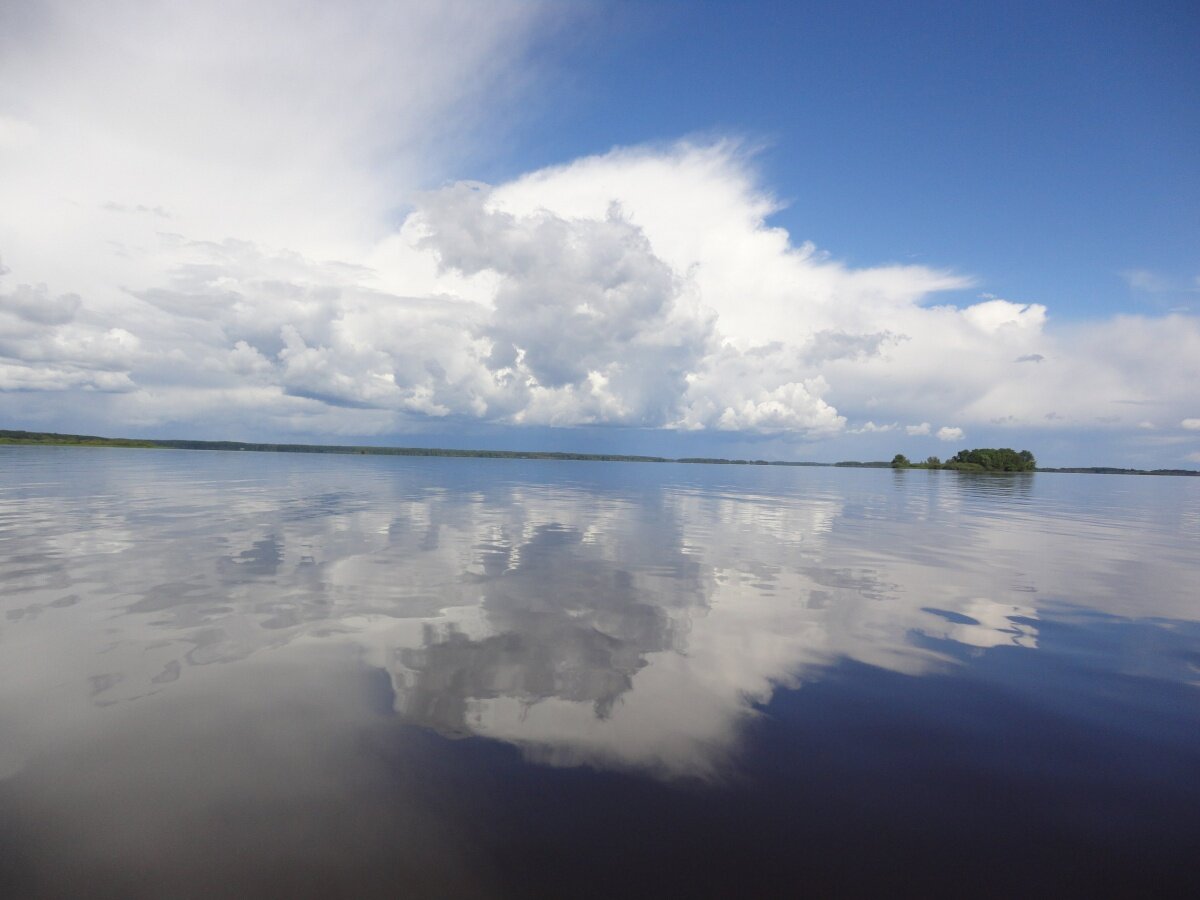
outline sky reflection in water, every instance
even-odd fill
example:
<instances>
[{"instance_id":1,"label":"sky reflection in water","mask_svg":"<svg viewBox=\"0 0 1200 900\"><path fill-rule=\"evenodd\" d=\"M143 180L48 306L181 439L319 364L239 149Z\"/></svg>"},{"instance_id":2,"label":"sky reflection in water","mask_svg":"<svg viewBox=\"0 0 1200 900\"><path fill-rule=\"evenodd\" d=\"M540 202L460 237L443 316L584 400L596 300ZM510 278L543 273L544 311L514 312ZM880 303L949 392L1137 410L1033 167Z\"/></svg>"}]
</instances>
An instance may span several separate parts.
<instances>
[{"instance_id":1,"label":"sky reflection in water","mask_svg":"<svg viewBox=\"0 0 1200 900\"><path fill-rule=\"evenodd\" d=\"M633 807L652 796L677 829L697 802L738 868L734 831L750 829L760 850L788 829L812 828L754 790L801 791L813 819L885 832L926 803L926 818L949 829L952 805L1075 771L1144 791L1138 814L1158 815L1163 829L1200 823L1158 804L1156 791L1194 802L1198 798L1200 646L1196 551L1200 543L1200 480L1071 476L966 477L948 473L15 448L0 450L0 788L6 885L54 893L87 884L127 894L184 881L199 893L234 880L249 891L344 889L352 871L367 891L401 879L421 891L488 895L513 882L495 830L522 804L488 781L488 771L547 787L597 806L597 791L629 792ZM1074 820L1112 817L1113 804L1083 790L1053 826L1062 846L1108 847L1131 836ZM757 824L721 823L704 804L719 794ZM561 804L535 814L545 828L580 828ZM883 771L889 786L870 814L850 815ZM904 798L895 783L930 774L938 788ZM554 842L522 818L526 853ZM1017 831L976 821L980 840ZM1158 840L1164 871L1174 871L1171 843ZM970 791L953 793L943 779L970 778ZM1042 747L1028 729L1037 723L1055 738Z\"/></svg>"}]
</instances>

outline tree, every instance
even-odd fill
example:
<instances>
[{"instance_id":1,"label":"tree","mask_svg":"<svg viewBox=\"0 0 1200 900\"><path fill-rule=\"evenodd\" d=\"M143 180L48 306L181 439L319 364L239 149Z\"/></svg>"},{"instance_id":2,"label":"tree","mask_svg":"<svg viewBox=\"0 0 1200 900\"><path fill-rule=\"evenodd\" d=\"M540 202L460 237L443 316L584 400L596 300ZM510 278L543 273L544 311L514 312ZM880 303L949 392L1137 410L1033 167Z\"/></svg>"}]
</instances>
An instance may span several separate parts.
<instances>
[{"instance_id":1,"label":"tree","mask_svg":"<svg viewBox=\"0 0 1200 900\"><path fill-rule=\"evenodd\" d=\"M908 468L911 464L905 455L901 454L896 454L891 463L891 468Z\"/></svg>"},{"instance_id":2,"label":"tree","mask_svg":"<svg viewBox=\"0 0 1200 900\"><path fill-rule=\"evenodd\" d=\"M1023 472L1033 471L1036 467L1036 461L1032 453L1026 450L1017 452L1009 448L980 448L960 451L947 462L947 466L972 471L990 471Z\"/></svg>"},{"instance_id":3,"label":"tree","mask_svg":"<svg viewBox=\"0 0 1200 900\"><path fill-rule=\"evenodd\" d=\"M925 462L926 465L932 468L941 467L941 461L939 457L935 456L929 456Z\"/></svg>"}]
</instances>

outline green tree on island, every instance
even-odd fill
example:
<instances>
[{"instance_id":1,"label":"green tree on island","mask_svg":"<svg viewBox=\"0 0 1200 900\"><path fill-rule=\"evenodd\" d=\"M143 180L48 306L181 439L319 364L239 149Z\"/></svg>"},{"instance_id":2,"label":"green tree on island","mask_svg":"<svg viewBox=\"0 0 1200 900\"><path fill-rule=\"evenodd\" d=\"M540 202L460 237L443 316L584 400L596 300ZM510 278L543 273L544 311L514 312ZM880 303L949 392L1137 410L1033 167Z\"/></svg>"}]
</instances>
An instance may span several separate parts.
<instances>
[{"instance_id":1,"label":"green tree on island","mask_svg":"<svg viewBox=\"0 0 1200 900\"><path fill-rule=\"evenodd\" d=\"M896 454L891 463L891 468L907 468L912 465L906 456L902 454Z\"/></svg>"}]
</instances>

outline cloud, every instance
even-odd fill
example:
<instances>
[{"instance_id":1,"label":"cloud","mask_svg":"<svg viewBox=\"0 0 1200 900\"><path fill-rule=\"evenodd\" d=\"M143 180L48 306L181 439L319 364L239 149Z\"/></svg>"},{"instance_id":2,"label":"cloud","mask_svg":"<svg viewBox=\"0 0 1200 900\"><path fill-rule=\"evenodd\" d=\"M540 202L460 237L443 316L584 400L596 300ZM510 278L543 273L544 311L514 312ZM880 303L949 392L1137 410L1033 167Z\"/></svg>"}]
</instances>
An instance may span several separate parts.
<instances>
[{"instance_id":1,"label":"cloud","mask_svg":"<svg viewBox=\"0 0 1200 900\"><path fill-rule=\"evenodd\" d=\"M247 416L269 429L364 434L410 430L432 420L510 425L629 425L693 432L774 434L808 439L882 431L907 418L906 434L929 435L931 418L1038 428L1068 428L1083 420L1125 428L1122 405L1153 403L1165 411L1186 401L1186 377L1200 357L1200 337L1193 319L1131 317L1048 329L1048 307L990 296L962 308L929 302L939 292L969 285L965 277L920 266L852 268L766 224L775 203L754 181L752 162L735 143L616 150L493 186L462 182L414 196L414 208L398 229L358 256L333 261L242 239L209 240L158 232L142 237L140 280L98 302L26 287L5 297L9 318L28 331L38 316L75 329L72 353L50 352L45 336L9 351L10 366L44 365L56 357L82 365L85 335L95 351L114 327L136 339L138 351L110 355L101 368L123 373L122 388L139 396L104 411L109 420L219 422L222 414ZM28 391L50 381L36 374L6 381ZM1013 359L1050 359L1055 366L1013 366ZM939 432L943 440L960 440L962 425Z\"/></svg>"},{"instance_id":2,"label":"cloud","mask_svg":"<svg viewBox=\"0 0 1200 900\"><path fill-rule=\"evenodd\" d=\"M108 392L125 392L135 388L128 371L140 351L138 338L126 329L76 321L82 306L82 299L74 294L52 296L44 285L19 284L11 293L0 293L0 392L60 392L74 390Z\"/></svg>"},{"instance_id":3,"label":"cloud","mask_svg":"<svg viewBox=\"0 0 1200 900\"><path fill-rule=\"evenodd\" d=\"M958 441L964 439L964 432L962 428L957 427L943 426L937 432L937 436L939 440L950 442L951 441Z\"/></svg>"},{"instance_id":4,"label":"cloud","mask_svg":"<svg viewBox=\"0 0 1200 900\"><path fill-rule=\"evenodd\" d=\"M891 344L908 339L906 335L896 335L886 331L882 331L870 334L853 334L831 329L814 333L806 347L805 357L808 362L815 364L841 359L859 360L881 355Z\"/></svg>"},{"instance_id":5,"label":"cloud","mask_svg":"<svg viewBox=\"0 0 1200 900\"><path fill-rule=\"evenodd\" d=\"M1181 427L1187 430L1196 430L1200 431L1200 418L1185 418L1180 423Z\"/></svg>"},{"instance_id":6,"label":"cloud","mask_svg":"<svg viewBox=\"0 0 1200 900\"><path fill-rule=\"evenodd\" d=\"M1192 293L1200 291L1200 275L1184 280L1170 277L1145 269L1124 270L1121 275L1131 289L1138 292L1154 294L1169 294Z\"/></svg>"},{"instance_id":7,"label":"cloud","mask_svg":"<svg viewBox=\"0 0 1200 900\"><path fill-rule=\"evenodd\" d=\"M487 207L488 192L472 185L459 185L428 196L413 224L424 233L418 245L435 251L443 267L470 276L486 272L497 280L490 315L477 332L491 347L484 364L500 381L514 381L529 389L528 404L516 417L517 421L562 424L601 421L662 426L677 418L689 375L696 371L712 340L712 316L699 308L686 283L653 252L644 234L612 204L601 219L566 219L544 210L521 216Z\"/></svg>"},{"instance_id":8,"label":"cloud","mask_svg":"<svg viewBox=\"0 0 1200 900\"><path fill-rule=\"evenodd\" d=\"M826 387L818 378L802 382L788 382L772 390L762 389L755 395L734 400L721 411L714 424L717 429L724 431L794 432L818 434L823 431L837 432L845 425L845 419L819 397ZM699 421L704 422L710 420L689 418L688 422Z\"/></svg>"},{"instance_id":9,"label":"cloud","mask_svg":"<svg viewBox=\"0 0 1200 900\"><path fill-rule=\"evenodd\" d=\"M26 322L44 325L61 325L70 322L75 316L81 304L81 298L75 294L64 294L57 297L50 297L44 284L35 287L27 284L22 284L10 295L0 295L0 312L9 313Z\"/></svg>"},{"instance_id":10,"label":"cloud","mask_svg":"<svg viewBox=\"0 0 1200 900\"><path fill-rule=\"evenodd\" d=\"M766 219L780 203L757 184L752 162L737 143L727 141L699 146L684 142L667 148L637 148L621 150L529 174L495 190L493 204L519 214L546 208L568 218L601 218L615 201L634 224L643 229L655 253L676 272L689 274L707 306L717 312L723 337L741 349L779 342L827 358L832 344L848 364L876 354L889 337L905 333L879 327L878 310L899 309L927 299L932 293L969 287L972 279L949 271L920 266L885 266L853 269L806 243L794 246L785 230L768 226Z\"/></svg>"},{"instance_id":11,"label":"cloud","mask_svg":"<svg viewBox=\"0 0 1200 900\"><path fill-rule=\"evenodd\" d=\"M309 0L267 0L257 3L152 4L119 0L100 8L84 4L2 5L0 11L0 187L7 213L0 221L0 248L20 257L22 267L39 269L32 280L52 282L71 276L70 290L86 295L92 285L74 282L113 273L97 242L78 240L78 255L64 260L62 237L106 233L139 237L160 226L168 210L173 231L210 239L234 236L319 257L359 254L393 227L396 209L421 185L442 180L477 150L481 134L503 135L509 112L535 82L536 68L529 56L531 45L574 16L539 0L429 3L358 0L332 5ZM113 210L142 211L150 215L113 216Z\"/></svg>"},{"instance_id":12,"label":"cloud","mask_svg":"<svg viewBox=\"0 0 1200 900\"><path fill-rule=\"evenodd\" d=\"M108 212L125 213L140 213L149 214L160 218L167 219L171 218L171 214L161 206L150 206L143 204L130 205L120 204L113 201L107 201L100 204L100 208Z\"/></svg>"},{"instance_id":13,"label":"cloud","mask_svg":"<svg viewBox=\"0 0 1200 900\"><path fill-rule=\"evenodd\" d=\"M540 75L530 48L576 14L555 5L501 1L484 5L404 3L333 6L311 2L145 7L139 4L64 5L47 17L0 8L0 247L11 269L0 293L0 413L14 421L32 414L67 431L98 421L115 431L179 424L218 435L247 422L261 435L397 434L429 427L603 425L778 437L781 456L797 443L903 427L914 437L932 433L931 422L1067 432L1085 422L1133 432L1152 404L1156 421L1177 421L1194 412L1191 384L1200 383L1200 325L1186 313L1056 323L1052 298L1007 299L992 293L959 302L976 279L947 265L850 264L772 223L782 204L761 181L752 152L735 138L620 148L531 171L494 185L455 181L486 151Z\"/></svg>"},{"instance_id":14,"label":"cloud","mask_svg":"<svg viewBox=\"0 0 1200 900\"><path fill-rule=\"evenodd\" d=\"M1122 405L1153 403L1166 410L1186 400L1185 377L1200 354L1200 333L1189 317L1127 318L1048 329L1047 307L990 297L964 307L929 304L936 292L970 283L943 271L913 266L854 269L766 224L774 203L753 181L751 162L734 143L614 151L495 186L461 183L418 195L402 226L359 257L333 262L240 239L203 240L156 232L142 244L143 281L100 303L27 287L5 297L9 317L32 329L31 317L63 321L96 340L116 326L138 340L139 352L123 360L126 390L139 385L138 422L179 415L218 416L223 406L198 400L206 390L219 392L231 411L261 405L259 421L275 429L410 430L426 419L557 426L605 424L697 431L765 433L810 438L880 431L889 419L908 419L907 435L929 435L928 417L1045 429L1098 420L1123 428ZM12 366L49 357L29 345L9 353ZM1013 359L1052 359L1055 366L1012 367ZM125 402L108 412L115 421L132 414ZM847 429L848 417L869 425Z\"/></svg>"},{"instance_id":15,"label":"cloud","mask_svg":"<svg viewBox=\"0 0 1200 900\"><path fill-rule=\"evenodd\" d=\"M1121 276L1132 290L1143 292L1154 293L1171 292L1177 289L1171 280L1154 272L1143 269L1132 269L1121 272Z\"/></svg>"}]
</instances>

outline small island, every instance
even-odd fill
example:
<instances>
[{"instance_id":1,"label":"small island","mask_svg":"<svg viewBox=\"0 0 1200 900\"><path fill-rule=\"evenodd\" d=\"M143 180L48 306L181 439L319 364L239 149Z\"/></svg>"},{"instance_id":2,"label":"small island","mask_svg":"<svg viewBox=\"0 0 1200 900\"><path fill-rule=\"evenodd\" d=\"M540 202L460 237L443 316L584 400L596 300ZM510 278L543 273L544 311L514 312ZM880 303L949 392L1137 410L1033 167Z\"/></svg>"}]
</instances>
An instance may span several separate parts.
<instances>
[{"instance_id":1,"label":"small island","mask_svg":"<svg viewBox=\"0 0 1200 900\"><path fill-rule=\"evenodd\" d=\"M1027 450L1015 451L1010 448L979 448L970 450L962 450L944 463L936 456L930 456L923 462L913 463L903 454L896 454L889 466L896 469L918 468L929 469L945 469L969 472L1032 472L1036 470L1036 460L1032 452Z\"/></svg>"}]
</instances>

